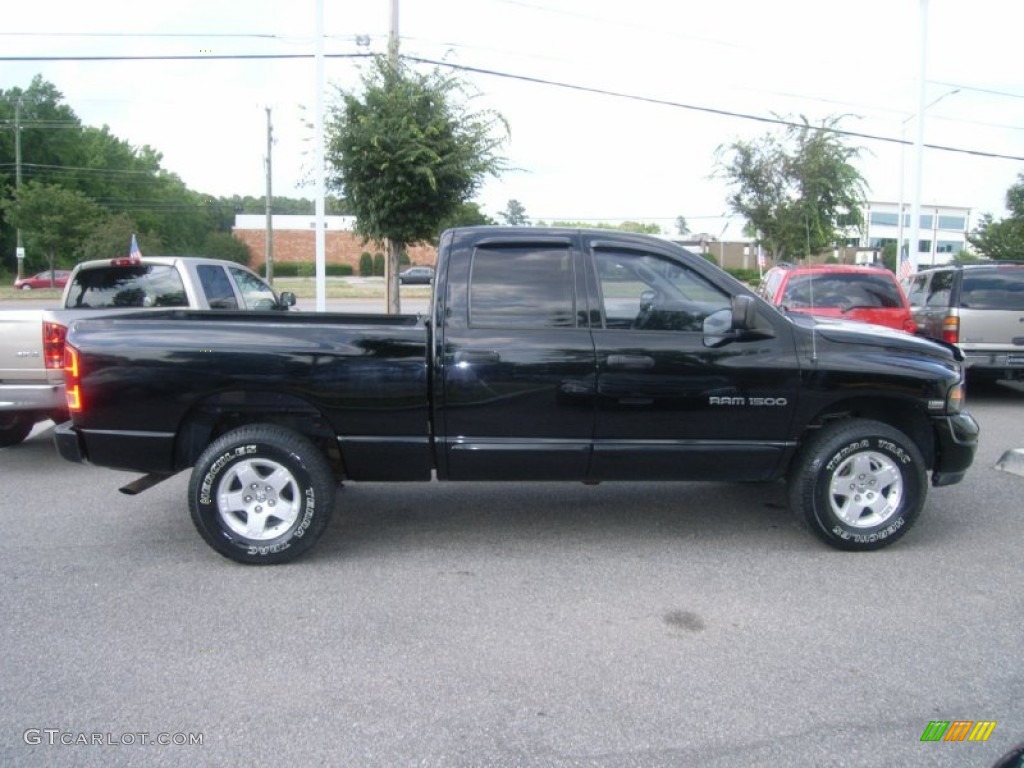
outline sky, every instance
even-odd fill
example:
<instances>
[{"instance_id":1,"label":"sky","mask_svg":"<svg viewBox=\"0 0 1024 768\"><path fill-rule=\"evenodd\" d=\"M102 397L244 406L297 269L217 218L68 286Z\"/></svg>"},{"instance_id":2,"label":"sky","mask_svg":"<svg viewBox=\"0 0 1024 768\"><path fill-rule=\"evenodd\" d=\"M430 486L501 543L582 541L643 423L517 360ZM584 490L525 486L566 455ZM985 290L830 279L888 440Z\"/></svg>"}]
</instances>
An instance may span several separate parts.
<instances>
[{"instance_id":1,"label":"sky","mask_svg":"<svg viewBox=\"0 0 1024 768\"><path fill-rule=\"evenodd\" d=\"M830 0L618 0L399 0L398 27L402 55L488 72L459 70L473 95L472 108L499 111L512 131L504 152L513 170L485 182L475 199L493 219L515 198L533 221L649 221L672 233L677 216L685 216L691 230L726 238L740 235L742 220L728 215L728 186L716 171L717 150L737 140L748 141L783 130L764 118L824 120L842 115L840 127L864 136L845 139L862 150L856 165L869 184L868 199L911 203L915 152L891 140L916 138L922 30L926 30L924 142L958 150L925 149L922 160L921 203L970 207L973 224L982 212L1005 217L1004 194L1024 170L1024 71L1019 64L1019 30L1024 27L1024 3L1015 0L880 0L841 3ZM163 155L162 165L196 191L218 196L264 194L268 107L273 125L273 195L313 198L316 1L201 0L154 4L120 0L51 0L6 4L0 24L0 88L26 87L37 73L53 84L84 123L108 129L134 146L150 145ZM340 89L358 89L365 54L386 52L392 0L324 1L323 29L328 104ZM188 60L58 60L76 56L195 56ZM268 55L300 57L288 59L220 59L213 56ZM16 61L15 57L53 57L45 61Z\"/></svg>"}]
</instances>

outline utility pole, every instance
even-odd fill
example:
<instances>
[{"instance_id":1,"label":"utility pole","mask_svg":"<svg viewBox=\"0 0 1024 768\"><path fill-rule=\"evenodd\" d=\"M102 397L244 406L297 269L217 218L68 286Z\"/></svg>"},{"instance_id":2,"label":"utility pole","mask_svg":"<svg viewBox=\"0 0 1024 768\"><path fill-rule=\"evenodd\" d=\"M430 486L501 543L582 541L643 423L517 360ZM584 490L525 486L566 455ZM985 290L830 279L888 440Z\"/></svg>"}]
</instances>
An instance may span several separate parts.
<instances>
[{"instance_id":1,"label":"utility pole","mask_svg":"<svg viewBox=\"0 0 1024 768\"><path fill-rule=\"evenodd\" d=\"M272 163L271 159L273 138L272 137L271 108L266 106L267 125L266 174L265 210L265 275L268 283L273 284L273 233L272 210Z\"/></svg>"},{"instance_id":2,"label":"utility pole","mask_svg":"<svg viewBox=\"0 0 1024 768\"><path fill-rule=\"evenodd\" d=\"M15 154L16 176L16 191L21 189L22 180L21 128L20 123L22 100L20 95L15 103ZM23 268L25 256L25 252L22 239L22 232L19 227L16 231L16 249L17 279L24 277Z\"/></svg>"},{"instance_id":3,"label":"utility pole","mask_svg":"<svg viewBox=\"0 0 1024 768\"><path fill-rule=\"evenodd\" d=\"M400 257L396 243L389 239L386 244L387 257L385 261L385 292L386 312L390 314L400 314L400 294L398 276ZM388 46L388 56L389 66L393 69L398 66L399 44L399 0L391 0L391 13Z\"/></svg>"},{"instance_id":4,"label":"utility pole","mask_svg":"<svg viewBox=\"0 0 1024 768\"><path fill-rule=\"evenodd\" d=\"M389 61L393 65L397 62L399 47L399 0L391 0L391 11L390 26L388 48Z\"/></svg>"}]
</instances>

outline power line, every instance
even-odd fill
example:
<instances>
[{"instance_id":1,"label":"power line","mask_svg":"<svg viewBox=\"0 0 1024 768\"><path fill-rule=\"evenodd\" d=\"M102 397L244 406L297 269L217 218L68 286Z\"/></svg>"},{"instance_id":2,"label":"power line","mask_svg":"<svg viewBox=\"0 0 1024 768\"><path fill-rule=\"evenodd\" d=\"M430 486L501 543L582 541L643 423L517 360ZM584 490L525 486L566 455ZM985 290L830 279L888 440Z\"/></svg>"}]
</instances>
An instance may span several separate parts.
<instances>
[{"instance_id":1,"label":"power line","mask_svg":"<svg viewBox=\"0 0 1024 768\"><path fill-rule=\"evenodd\" d=\"M406 60L484 75L516 80L581 92L589 93L710 114L788 127L803 128L832 133L837 135L908 146L913 145L909 140L836 128L806 125L785 119L683 103L670 100L551 80L532 76L520 75L417 57L405 56ZM1012 155L933 144L923 144L928 149L990 158L1023 161L1024 156Z\"/></svg>"}]
</instances>

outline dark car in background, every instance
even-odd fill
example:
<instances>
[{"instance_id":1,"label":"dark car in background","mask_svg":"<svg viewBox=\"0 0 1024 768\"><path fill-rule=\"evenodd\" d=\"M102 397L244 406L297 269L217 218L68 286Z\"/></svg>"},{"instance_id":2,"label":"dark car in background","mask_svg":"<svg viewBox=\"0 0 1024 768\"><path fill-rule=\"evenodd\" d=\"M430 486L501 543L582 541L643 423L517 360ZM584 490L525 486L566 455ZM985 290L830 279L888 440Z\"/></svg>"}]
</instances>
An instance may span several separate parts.
<instances>
[{"instance_id":1,"label":"dark car in background","mask_svg":"<svg viewBox=\"0 0 1024 768\"><path fill-rule=\"evenodd\" d=\"M881 267L833 265L795 266L782 264L771 269L764 275L757 292L769 302L789 311L827 317L841 318L890 327L900 331L915 332L915 326L907 299L894 274Z\"/></svg>"},{"instance_id":2,"label":"dark car in background","mask_svg":"<svg viewBox=\"0 0 1024 768\"><path fill-rule=\"evenodd\" d=\"M905 279L904 284L919 334L959 346L965 357L968 375L974 379L1011 379L1024 380L1024 263L989 262L963 265L948 265L927 269Z\"/></svg>"},{"instance_id":3,"label":"dark car in background","mask_svg":"<svg viewBox=\"0 0 1024 768\"><path fill-rule=\"evenodd\" d=\"M399 280L400 284L432 284L434 277L434 268L426 266L413 266L399 274Z\"/></svg>"},{"instance_id":4,"label":"dark car in background","mask_svg":"<svg viewBox=\"0 0 1024 768\"><path fill-rule=\"evenodd\" d=\"M32 276L16 279L14 283L15 288L23 290L43 289L53 287L62 289L66 284L71 273L70 270L48 270Z\"/></svg>"}]
</instances>

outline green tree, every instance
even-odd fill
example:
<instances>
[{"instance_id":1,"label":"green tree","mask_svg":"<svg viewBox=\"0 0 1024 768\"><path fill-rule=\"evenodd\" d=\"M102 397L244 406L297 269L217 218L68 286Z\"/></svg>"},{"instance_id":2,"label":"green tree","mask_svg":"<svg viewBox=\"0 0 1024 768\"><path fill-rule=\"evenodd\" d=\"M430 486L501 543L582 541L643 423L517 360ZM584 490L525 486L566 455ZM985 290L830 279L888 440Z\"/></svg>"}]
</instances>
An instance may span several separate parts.
<instances>
[{"instance_id":1,"label":"green tree","mask_svg":"<svg viewBox=\"0 0 1024 768\"><path fill-rule=\"evenodd\" d=\"M478 203L472 202L467 202L462 204L454 214L443 221L439 228L439 234L446 229L457 227L485 225L493 225L497 223L495 220L484 214Z\"/></svg>"},{"instance_id":2,"label":"green tree","mask_svg":"<svg viewBox=\"0 0 1024 768\"><path fill-rule=\"evenodd\" d=\"M882 249L881 256L883 266L893 272L897 274L897 245L894 241L886 244Z\"/></svg>"},{"instance_id":3,"label":"green tree","mask_svg":"<svg viewBox=\"0 0 1024 768\"><path fill-rule=\"evenodd\" d=\"M248 245L230 234L225 232L209 232L206 236L203 245L201 255L211 258L221 259L235 262L246 266L250 264L252 254Z\"/></svg>"},{"instance_id":4,"label":"green tree","mask_svg":"<svg viewBox=\"0 0 1024 768\"><path fill-rule=\"evenodd\" d=\"M59 266L68 267L74 265L76 253L98 220L103 218L103 211L97 204L82 193L57 186L30 181L17 190L13 198L2 203L8 222L14 227L22 229L25 234L27 247L26 266L29 270L36 269L31 265L40 263L34 252L43 254L45 267L52 270Z\"/></svg>"},{"instance_id":5,"label":"green tree","mask_svg":"<svg viewBox=\"0 0 1024 768\"><path fill-rule=\"evenodd\" d=\"M373 276L373 255L367 251L363 251L360 256L359 265L359 275L365 277Z\"/></svg>"},{"instance_id":6,"label":"green tree","mask_svg":"<svg viewBox=\"0 0 1024 768\"><path fill-rule=\"evenodd\" d=\"M984 214L975 228L968 236L968 241L981 255L994 260L1019 260L1024 258L1024 173L1018 175L1017 181L1007 190L1005 198L1006 206L1010 213L1008 217L998 221L989 213Z\"/></svg>"},{"instance_id":7,"label":"green tree","mask_svg":"<svg viewBox=\"0 0 1024 768\"><path fill-rule=\"evenodd\" d=\"M675 219L675 224L677 232L680 236L684 236L691 233L691 231L687 221L684 216L680 215Z\"/></svg>"},{"instance_id":8,"label":"green tree","mask_svg":"<svg viewBox=\"0 0 1024 768\"><path fill-rule=\"evenodd\" d=\"M101 213L83 240L77 254L82 260L103 259L128 256L132 237L135 234L143 255L156 255L164 252L163 243L157 235L147 232L142 232L137 223L130 215L122 212L117 214Z\"/></svg>"},{"instance_id":9,"label":"green tree","mask_svg":"<svg viewBox=\"0 0 1024 768\"><path fill-rule=\"evenodd\" d=\"M330 107L327 129L328 140L326 158L333 172L331 186L343 192L357 218L356 231L367 238L387 242L387 311L399 313L398 269L399 255L406 246L435 238L441 224L474 194L487 174L497 175L506 165L499 152L507 137L507 125L497 112L470 110L461 81L436 69L426 76L412 71L402 62L392 63L379 56L363 77L362 95L338 90L339 100Z\"/></svg>"},{"instance_id":10,"label":"green tree","mask_svg":"<svg viewBox=\"0 0 1024 768\"><path fill-rule=\"evenodd\" d=\"M806 118L801 118L802 125L788 125L782 135L768 134L754 142L737 141L719 148L716 163L718 175L734 186L727 202L733 211L746 217L748 224L758 233L758 241L773 259L783 260L813 255L833 247L841 240L844 228L862 225L866 183L853 163L861 152L860 148L847 146L835 131L839 117L824 119L820 126L812 126Z\"/></svg>"},{"instance_id":11,"label":"green tree","mask_svg":"<svg viewBox=\"0 0 1024 768\"><path fill-rule=\"evenodd\" d=\"M615 224L607 222L556 221L554 221L551 226L561 227L587 229L585 228L596 229L616 230L620 231L644 234L661 234L661 230L660 226L654 223L644 223L632 221L626 221Z\"/></svg>"},{"instance_id":12,"label":"green tree","mask_svg":"<svg viewBox=\"0 0 1024 768\"><path fill-rule=\"evenodd\" d=\"M513 226L530 226L530 220L526 213L525 208L518 200L510 199L507 204L505 210L496 214L503 220L506 225Z\"/></svg>"}]
</instances>

